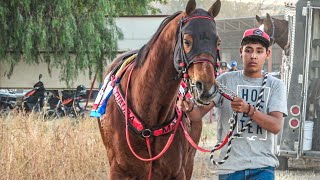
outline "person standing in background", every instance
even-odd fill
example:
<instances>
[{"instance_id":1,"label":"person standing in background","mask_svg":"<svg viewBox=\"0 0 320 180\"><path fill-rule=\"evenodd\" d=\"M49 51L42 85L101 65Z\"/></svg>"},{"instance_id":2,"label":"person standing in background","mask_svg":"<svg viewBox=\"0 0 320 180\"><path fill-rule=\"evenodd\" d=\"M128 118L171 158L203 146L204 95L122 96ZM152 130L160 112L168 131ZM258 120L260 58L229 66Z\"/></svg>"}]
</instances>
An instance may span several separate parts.
<instances>
[{"instance_id":1,"label":"person standing in background","mask_svg":"<svg viewBox=\"0 0 320 180\"><path fill-rule=\"evenodd\" d=\"M230 70L227 63L225 62L221 62L220 65L220 72L218 73L223 74L224 72L228 72Z\"/></svg>"},{"instance_id":2,"label":"person standing in background","mask_svg":"<svg viewBox=\"0 0 320 180\"><path fill-rule=\"evenodd\" d=\"M231 69L228 71L237 71L238 70L237 67L237 62L236 61L232 61L231 64Z\"/></svg>"}]
</instances>

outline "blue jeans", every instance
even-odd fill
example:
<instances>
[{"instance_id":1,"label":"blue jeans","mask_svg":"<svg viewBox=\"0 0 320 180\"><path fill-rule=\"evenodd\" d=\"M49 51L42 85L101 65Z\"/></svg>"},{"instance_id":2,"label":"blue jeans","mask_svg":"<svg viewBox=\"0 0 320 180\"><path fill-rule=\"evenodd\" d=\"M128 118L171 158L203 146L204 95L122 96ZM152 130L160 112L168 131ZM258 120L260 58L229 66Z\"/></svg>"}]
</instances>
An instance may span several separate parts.
<instances>
[{"instance_id":1,"label":"blue jeans","mask_svg":"<svg viewBox=\"0 0 320 180\"><path fill-rule=\"evenodd\" d=\"M228 174L219 175L219 180L274 180L275 178L274 171L274 167L263 167L265 168L252 169L248 169L240 171L236 171L236 172Z\"/></svg>"}]
</instances>

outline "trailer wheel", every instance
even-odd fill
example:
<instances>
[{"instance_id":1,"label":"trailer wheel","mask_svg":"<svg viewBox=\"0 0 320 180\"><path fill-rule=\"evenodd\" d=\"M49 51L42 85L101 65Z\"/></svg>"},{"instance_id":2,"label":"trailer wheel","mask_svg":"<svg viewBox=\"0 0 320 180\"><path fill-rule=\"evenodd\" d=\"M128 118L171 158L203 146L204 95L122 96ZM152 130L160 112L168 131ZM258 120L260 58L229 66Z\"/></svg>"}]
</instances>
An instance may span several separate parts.
<instances>
[{"instance_id":1,"label":"trailer wheel","mask_svg":"<svg viewBox=\"0 0 320 180\"><path fill-rule=\"evenodd\" d=\"M279 161L279 165L277 169L280 170L288 170L288 157L281 156L277 156L277 157Z\"/></svg>"}]
</instances>

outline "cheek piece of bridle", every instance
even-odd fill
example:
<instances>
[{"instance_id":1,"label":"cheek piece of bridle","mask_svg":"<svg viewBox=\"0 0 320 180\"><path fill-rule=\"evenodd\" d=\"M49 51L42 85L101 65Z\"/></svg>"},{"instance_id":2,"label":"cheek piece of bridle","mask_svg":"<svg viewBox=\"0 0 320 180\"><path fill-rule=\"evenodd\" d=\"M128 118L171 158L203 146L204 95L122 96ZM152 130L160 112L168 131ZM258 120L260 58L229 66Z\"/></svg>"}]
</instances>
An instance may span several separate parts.
<instances>
[{"instance_id":1,"label":"cheek piece of bridle","mask_svg":"<svg viewBox=\"0 0 320 180\"><path fill-rule=\"evenodd\" d=\"M215 69L215 75L217 75L219 64L214 60L220 59L219 51L216 44L217 36L215 30L215 25L214 27L215 22L212 17L207 15L203 15L203 11L202 14L198 15L188 16L190 17L182 18L179 22L176 38L177 40L174 53L174 66L178 73L179 78L184 78L184 80L190 80L187 72L189 67L193 63L198 63L207 62L213 65ZM187 33L190 34L193 39L192 49L186 54L183 45L183 35ZM212 56L213 58L212 60L207 58L193 58L196 56L201 54L206 53Z\"/></svg>"}]
</instances>

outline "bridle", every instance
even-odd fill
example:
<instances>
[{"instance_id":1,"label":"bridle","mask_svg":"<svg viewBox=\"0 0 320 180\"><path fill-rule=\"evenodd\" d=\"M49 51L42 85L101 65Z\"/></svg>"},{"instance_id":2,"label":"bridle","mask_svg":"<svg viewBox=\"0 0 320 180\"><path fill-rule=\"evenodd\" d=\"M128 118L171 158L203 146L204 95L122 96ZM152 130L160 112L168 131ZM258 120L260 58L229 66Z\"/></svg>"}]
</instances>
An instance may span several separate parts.
<instances>
[{"instance_id":1,"label":"bridle","mask_svg":"<svg viewBox=\"0 0 320 180\"><path fill-rule=\"evenodd\" d=\"M210 17L211 16L199 15L192 15L194 16L184 17L179 20L179 24L177 29L176 38L175 55L174 61L175 67L178 73L178 77L183 79L187 85L187 87L185 93L186 93L190 90L191 93L193 93L193 90L196 85L193 83L189 77L188 72L189 67L194 63L205 63L203 62L209 63L214 67L215 77L217 77L218 73L219 63L217 63L217 60L220 60L220 54L219 49L220 48L216 47L216 52L210 51L209 55L210 54L213 58L212 59L206 58L192 58L200 54L196 54L190 57L186 54L183 44L183 27L189 23L190 21L198 19L203 19L211 21L215 24L216 24L214 18ZM196 48L198 47L194 47L192 48Z\"/></svg>"}]
</instances>

